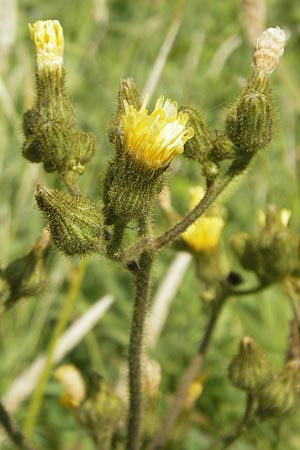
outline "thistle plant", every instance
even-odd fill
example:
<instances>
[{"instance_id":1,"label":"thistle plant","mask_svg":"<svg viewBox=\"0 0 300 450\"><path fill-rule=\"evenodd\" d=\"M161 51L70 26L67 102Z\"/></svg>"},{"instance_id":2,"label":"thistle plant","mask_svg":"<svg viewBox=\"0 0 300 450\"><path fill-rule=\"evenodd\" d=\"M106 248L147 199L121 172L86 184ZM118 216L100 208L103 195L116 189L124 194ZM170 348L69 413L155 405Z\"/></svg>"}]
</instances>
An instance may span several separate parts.
<instances>
[{"instance_id":1,"label":"thistle plant","mask_svg":"<svg viewBox=\"0 0 300 450\"><path fill-rule=\"evenodd\" d=\"M32 163L42 163L46 172L56 172L62 185L60 189L37 185L35 192L36 203L46 222L42 236L28 254L1 270L1 294L3 310L9 307L22 297L37 295L44 287L45 262L50 244L67 257L95 255L113 262L130 273L135 287L127 357L128 365L128 398L123 399L101 375L93 371L86 382L83 375L72 365L60 366L53 374L63 387L62 404L73 413L80 426L90 434L96 449L152 450L160 448L171 449L184 439L196 400L201 395L205 376L199 373L221 313L230 298L236 298L265 289L275 283L282 283L293 307L297 324L293 340L299 335L299 321L297 301L297 284L300 273L299 236L288 227L288 213L271 207L265 215L261 214L259 235L253 237L243 232L231 238L231 248L245 270L252 271L258 281L251 289L239 288L244 279L231 269L220 242L225 222L224 210L215 203L230 183L245 173L256 154L269 145L276 131L275 106L269 78L284 51L285 35L279 27L267 29L257 41L253 57L253 71L234 103L227 109L224 129L211 131L200 112L193 106L178 106L175 101L160 95L152 111L147 105L148 97L141 98L133 79L123 79L120 83L115 114L108 126L108 139L114 151L105 173L99 175L103 182L97 199L90 200L81 191L78 181L95 154L95 137L78 126L74 109L67 91L63 55L63 30L58 20L47 20L28 25L36 52L36 97L33 105L23 116L24 143L22 149L23 156ZM145 361L149 358L144 343L147 315L151 303L152 271L155 260L162 249L172 244L173 248L190 252L193 258L202 299L208 314L207 325L194 357L184 373L173 403L162 424L159 412L159 376L147 374ZM219 439L211 448L226 448L237 439L248 426L270 417L281 418L296 411L299 403L299 354L291 351L281 370L275 373L252 337L246 336L241 342L239 351L229 366L229 377L234 386L246 392L247 398L244 420L234 433ZM202 185L191 189L190 211L183 217L166 207L165 212L172 226L157 237L153 221L153 210L159 195L167 186L172 173L172 160L179 157L190 160L200 170ZM176 441L172 440L172 428L177 430Z\"/></svg>"}]
</instances>

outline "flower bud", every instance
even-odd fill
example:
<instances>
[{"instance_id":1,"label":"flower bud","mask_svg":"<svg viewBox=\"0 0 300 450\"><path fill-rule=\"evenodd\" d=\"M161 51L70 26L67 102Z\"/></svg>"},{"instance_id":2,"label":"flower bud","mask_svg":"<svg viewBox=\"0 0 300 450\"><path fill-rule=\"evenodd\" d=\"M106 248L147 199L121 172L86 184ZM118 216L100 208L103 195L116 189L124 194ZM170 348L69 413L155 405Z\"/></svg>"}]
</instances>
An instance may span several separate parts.
<instances>
[{"instance_id":1,"label":"flower bud","mask_svg":"<svg viewBox=\"0 0 300 450\"><path fill-rule=\"evenodd\" d=\"M45 289L47 275L45 268L45 264L48 256L50 240L49 239L49 232L46 228L41 236L37 241L32 250L24 256L10 263L3 271L3 277L10 288L10 294L5 303L5 308L9 308L22 297L29 297L39 295Z\"/></svg>"},{"instance_id":2,"label":"flower bud","mask_svg":"<svg viewBox=\"0 0 300 450\"><path fill-rule=\"evenodd\" d=\"M58 367L54 372L54 376L63 388L63 392L60 398L61 403L68 408L75 409L79 407L80 403L84 400L86 392L85 384L81 375L78 369L74 366L70 364L66 364Z\"/></svg>"},{"instance_id":3,"label":"flower bud","mask_svg":"<svg viewBox=\"0 0 300 450\"><path fill-rule=\"evenodd\" d=\"M265 80L265 86L263 90L258 90L255 84L255 80L250 80L246 88L239 98L235 105L228 111L226 121L226 132L236 148L237 154L241 156L246 153L254 153L266 147L274 136L275 132L275 123L274 104L268 80Z\"/></svg>"},{"instance_id":4,"label":"flower bud","mask_svg":"<svg viewBox=\"0 0 300 450\"><path fill-rule=\"evenodd\" d=\"M292 361L287 363L284 367L271 382L264 386L257 394L258 402L259 400L258 411L259 415L263 417L284 417L294 413L299 408L299 391L300 365L299 361Z\"/></svg>"},{"instance_id":5,"label":"flower bud","mask_svg":"<svg viewBox=\"0 0 300 450\"><path fill-rule=\"evenodd\" d=\"M93 203L87 199L81 196L73 196L65 195L53 189L48 189L38 185L36 191L36 200L39 207L48 221L53 242L58 249L68 255L84 255L100 250L102 246L103 229L100 209Z\"/></svg>"},{"instance_id":6,"label":"flower bud","mask_svg":"<svg viewBox=\"0 0 300 450\"><path fill-rule=\"evenodd\" d=\"M190 107L181 107L180 111L188 115L189 119L187 125L191 127L194 131L194 136L185 143L183 155L188 158L202 162L207 160L212 147L212 139L208 128L203 119L201 114L197 109Z\"/></svg>"},{"instance_id":7,"label":"flower bud","mask_svg":"<svg viewBox=\"0 0 300 450\"><path fill-rule=\"evenodd\" d=\"M242 265L245 269L254 271L261 280L267 283L279 281L289 275L296 276L300 273L299 246L299 237L290 229L287 226L290 215L289 211L285 209L279 210L270 206L265 216L261 211L259 215L260 229L260 233L256 236L252 237L244 233L239 233L231 238L231 247L239 259Z\"/></svg>"},{"instance_id":8,"label":"flower bud","mask_svg":"<svg viewBox=\"0 0 300 450\"><path fill-rule=\"evenodd\" d=\"M119 94L118 92L117 106L114 119L109 129L108 135L111 143L115 144L116 139L122 135L122 119L125 112L124 101L126 101L128 105L132 105L136 110L141 110L142 104L140 96L136 86L133 80L129 78L120 80Z\"/></svg>"},{"instance_id":9,"label":"flower bud","mask_svg":"<svg viewBox=\"0 0 300 450\"><path fill-rule=\"evenodd\" d=\"M230 246L232 250L239 260L241 264L245 270L250 270L254 271L263 264L262 259L259 253L257 246L257 239L253 238L245 232L240 232L231 237L230 242Z\"/></svg>"},{"instance_id":10,"label":"flower bud","mask_svg":"<svg viewBox=\"0 0 300 450\"><path fill-rule=\"evenodd\" d=\"M271 377L271 372L269 364L264 355L260 350L253 339L250 337L246 336L241 341L238 354L233 359L228 369L229 378L233 385L240 389L244 390L250 393L252 393L267 383Z\"/></svg>"},{"instance_id":11,"label":"flower bud","mask_svg":"<svg viewBox=\"0 0 300 450\"><path fill-rule=\"evenodd\" d=\"M76 413L78 419L83 426L95 436L96 434L101 441L102 442L98 442L99 448L111 448L103 444L110 441L113 431L116 427L121 417L123 410L121 400L113 392L111 388L101 376L97 372L93 371L90 375L89 382L85 399L80 405L80 409ZM102 433L98 433L100 429Z\"/></svg>"}]
</instances>

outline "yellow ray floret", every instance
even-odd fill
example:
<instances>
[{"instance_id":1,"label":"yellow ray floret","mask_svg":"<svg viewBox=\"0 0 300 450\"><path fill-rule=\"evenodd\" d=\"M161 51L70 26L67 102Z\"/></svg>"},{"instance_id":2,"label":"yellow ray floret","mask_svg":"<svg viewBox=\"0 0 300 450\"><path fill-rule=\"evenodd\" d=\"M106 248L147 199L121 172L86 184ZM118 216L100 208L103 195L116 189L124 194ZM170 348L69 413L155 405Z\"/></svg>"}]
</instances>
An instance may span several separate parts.
<instances>
[{"instance_id":1,"label":"yellow ray floret","mask_svg":"<svg viewBox=\"0 0 300 450\"><path fill-rule=\"evenodd\" d=\"M47 20L43 21L41 20L29 25L29 31L32 39L35 45L38 66L61 66L63 63L63 53L64 45L63 30L58 20Z\"/></svg>"},{"instance_id":2,"label":"yellow ray floret","mask_svg":"<svg viewBox=\"0 0 300 450\"><path fill-rule=\"evenodd\" d=\"M188 245L196 251L198 252L202 251L207 252L217 247L220 240L221 233L224 226L224 222L222 218L215 216L209 217L202 217L197 220L191 225L187 229L181 236Z\"/></svg>"},{"instance_id":3,"label":"yellow ray floret","mask_svg":"<svg viewBox=\"0 0 300 450\"><path fill-rule=\"evenodd\" d=\"M84 382L82 377L78 369L74 366L70 364L66 364L57 368L54 373L54 377L58 380L63 389L63 392L60 398L60 400L63 406L73 409L78 407L83 400L85 396L86 391Z\"/></svg>"},{"instance_id":4,"label":"yellow ray floret","mask_svg":"<svg viewBox=\"0 0 300 450\"><path fill-rule=\"evenodd\" d=\"M187 114L178 111L177 104L169 99L165 101L163 96L160 96L157 101L153 112L149 114L146 108L146 102L144 102L140 110L136 110L133 106L128 104L126 100L124 102L125 113L123 117L124 137L124 149L128 154L148 168L155 170L170 163L174 156L183 152L185 143L195 134L192 128L185 128L189 118Z\"/></svg>"},{"instance_id":5,"label":"yellow ray floret","mask_svg":"<svg viewBox=\"0 0 300 450\"><path fill-rule=\"evenodd\" d=\"M185 232L180 235L186 243L194 250L198 252L205 251L209 251L215 248L219 243L222 230L224 226L224 220L218 216L204 216L195 221L192 225L189 226ZM196 208L196 206L204 196L205 192L202 186L196 186L189 189L190 203L190 209Z\"/></svg>"}]
</instances>

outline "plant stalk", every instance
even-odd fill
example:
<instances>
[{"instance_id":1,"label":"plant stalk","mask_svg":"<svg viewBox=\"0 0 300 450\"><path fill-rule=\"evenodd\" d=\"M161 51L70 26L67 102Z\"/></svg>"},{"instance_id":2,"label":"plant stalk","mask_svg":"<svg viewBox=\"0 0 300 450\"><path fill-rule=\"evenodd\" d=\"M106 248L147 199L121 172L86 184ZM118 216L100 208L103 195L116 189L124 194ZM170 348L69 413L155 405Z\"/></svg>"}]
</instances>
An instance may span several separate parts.
<instances>
[{"instance_id":1,"label":"plant stalk","mask_svg":"<svg viewBox=\"0 0 300 450\"><path fill-rule=\"evenodd\" d=\"M126 450L139 450L142 407L142 357L143 341L146 315L148 310L150 293L150 276L153 259L153 255L151 251L145 250L139 258L139 268L136 274L136 291L130 335L128 363L129 375L129 406L128 429L127 435Z\"/></svg>"}]
</instances>

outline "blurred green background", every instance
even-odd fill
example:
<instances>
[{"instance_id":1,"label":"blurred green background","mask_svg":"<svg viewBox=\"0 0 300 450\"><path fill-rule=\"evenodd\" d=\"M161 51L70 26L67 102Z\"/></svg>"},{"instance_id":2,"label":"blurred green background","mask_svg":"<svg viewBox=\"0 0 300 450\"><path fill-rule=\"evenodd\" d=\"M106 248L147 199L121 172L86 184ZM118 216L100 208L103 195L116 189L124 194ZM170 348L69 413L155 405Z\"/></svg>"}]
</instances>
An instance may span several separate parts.
<instances>
[{"instance_id":1,"label":"blurred green background","mask_svg":"<svg viewBox=\"0 0 300 450\"><path fill-rule=\"evenodd\" d=\"M34 189L37 183L58 187L59 183L55 175L45 174L40 166L30 164L21 157L22 136L21 121L23 112L31 106L34 98L34 50L28 34L27 23L42 19L57 19L63 24L65 39L65 63L68 91L75 105L80 125L97 136L97 153L80 182L83 190L92 200L97 198L105 168L112 152L106 134L113 113L120 78L133 77L139 89L143 92L157 56L171 26L178 4L176 0L51 0L0 0L0 98L1 234L0 245L1 263L5 265L30 249L43 226L43 221L34 203ZM225 109L235 98L251 71L253 45L249 41L249 33L255 34L256 29L278 25L287 31L288 43L278 69L271 75L278 111L278 134L268 149L257 156L248 173L229 188L223 199L228 214L223 236L224 247L234 268L239 269L227 249L228 238L236 231L256 232L257 228L256 211L272 203L292 210L292 226L299 232L299 211L300 61L300 10L298 0L267 0L266 16L250 17L238 0L216 0L212 2L187 0L179 21L180 27L154 91L152 104L160 93L175 100L181 105L194 105L200 109L212 129L222 127ZM280 287L274 287L261 294L230 303L221 319L204 367L207 376L203 393L197 402L196 411L205 418L204 425L192 424L185 443L179 450L198 450L205 447L211 433L231 430L243 411L244 396L231 386L227 378L227 368L241 338L246 334L254 337L276 367L280 367L284 357L291 316L290 308ZM64 361L74 362L85 374L91 366L103 373L112 384L116 382L121 361L125 359L131 307L132 287L129 275L112 264L93 256L88 262L84 279L70 321L74 320L96 300L110 292L116 299L112 307L95 328ZM22 301L2 318L0 330L1 361L0 368L0 393L4 393L18 374L45 349L66 294L72 262L53 251L50 262L48 286L45 293L38 298ZM197 294L199 288L191 264L173 304L160 341L152 355L162 366L162 392L168 395L175 390L179 378L196 348L204 328L207 316ZM36 448L65 450L78 448L88 450L93 446L71 416L58 404L59 389L52 377L48 383L35 434ZM262 424L234 446L241 450L268 449L296 450L300 448L298 417L283 422L279 440L276 426L270 423ZM179 158L174 163L170 182L173 204L182 214L188 210L188 187L201 181L198 167ZM174 251L169 249L156 261L154 290L163 277L174 255ZM16 420L22 426L27 406L24 402L16 413ZM157 233L166 227L157 207Z\"/></svg>"}]
</instances>

